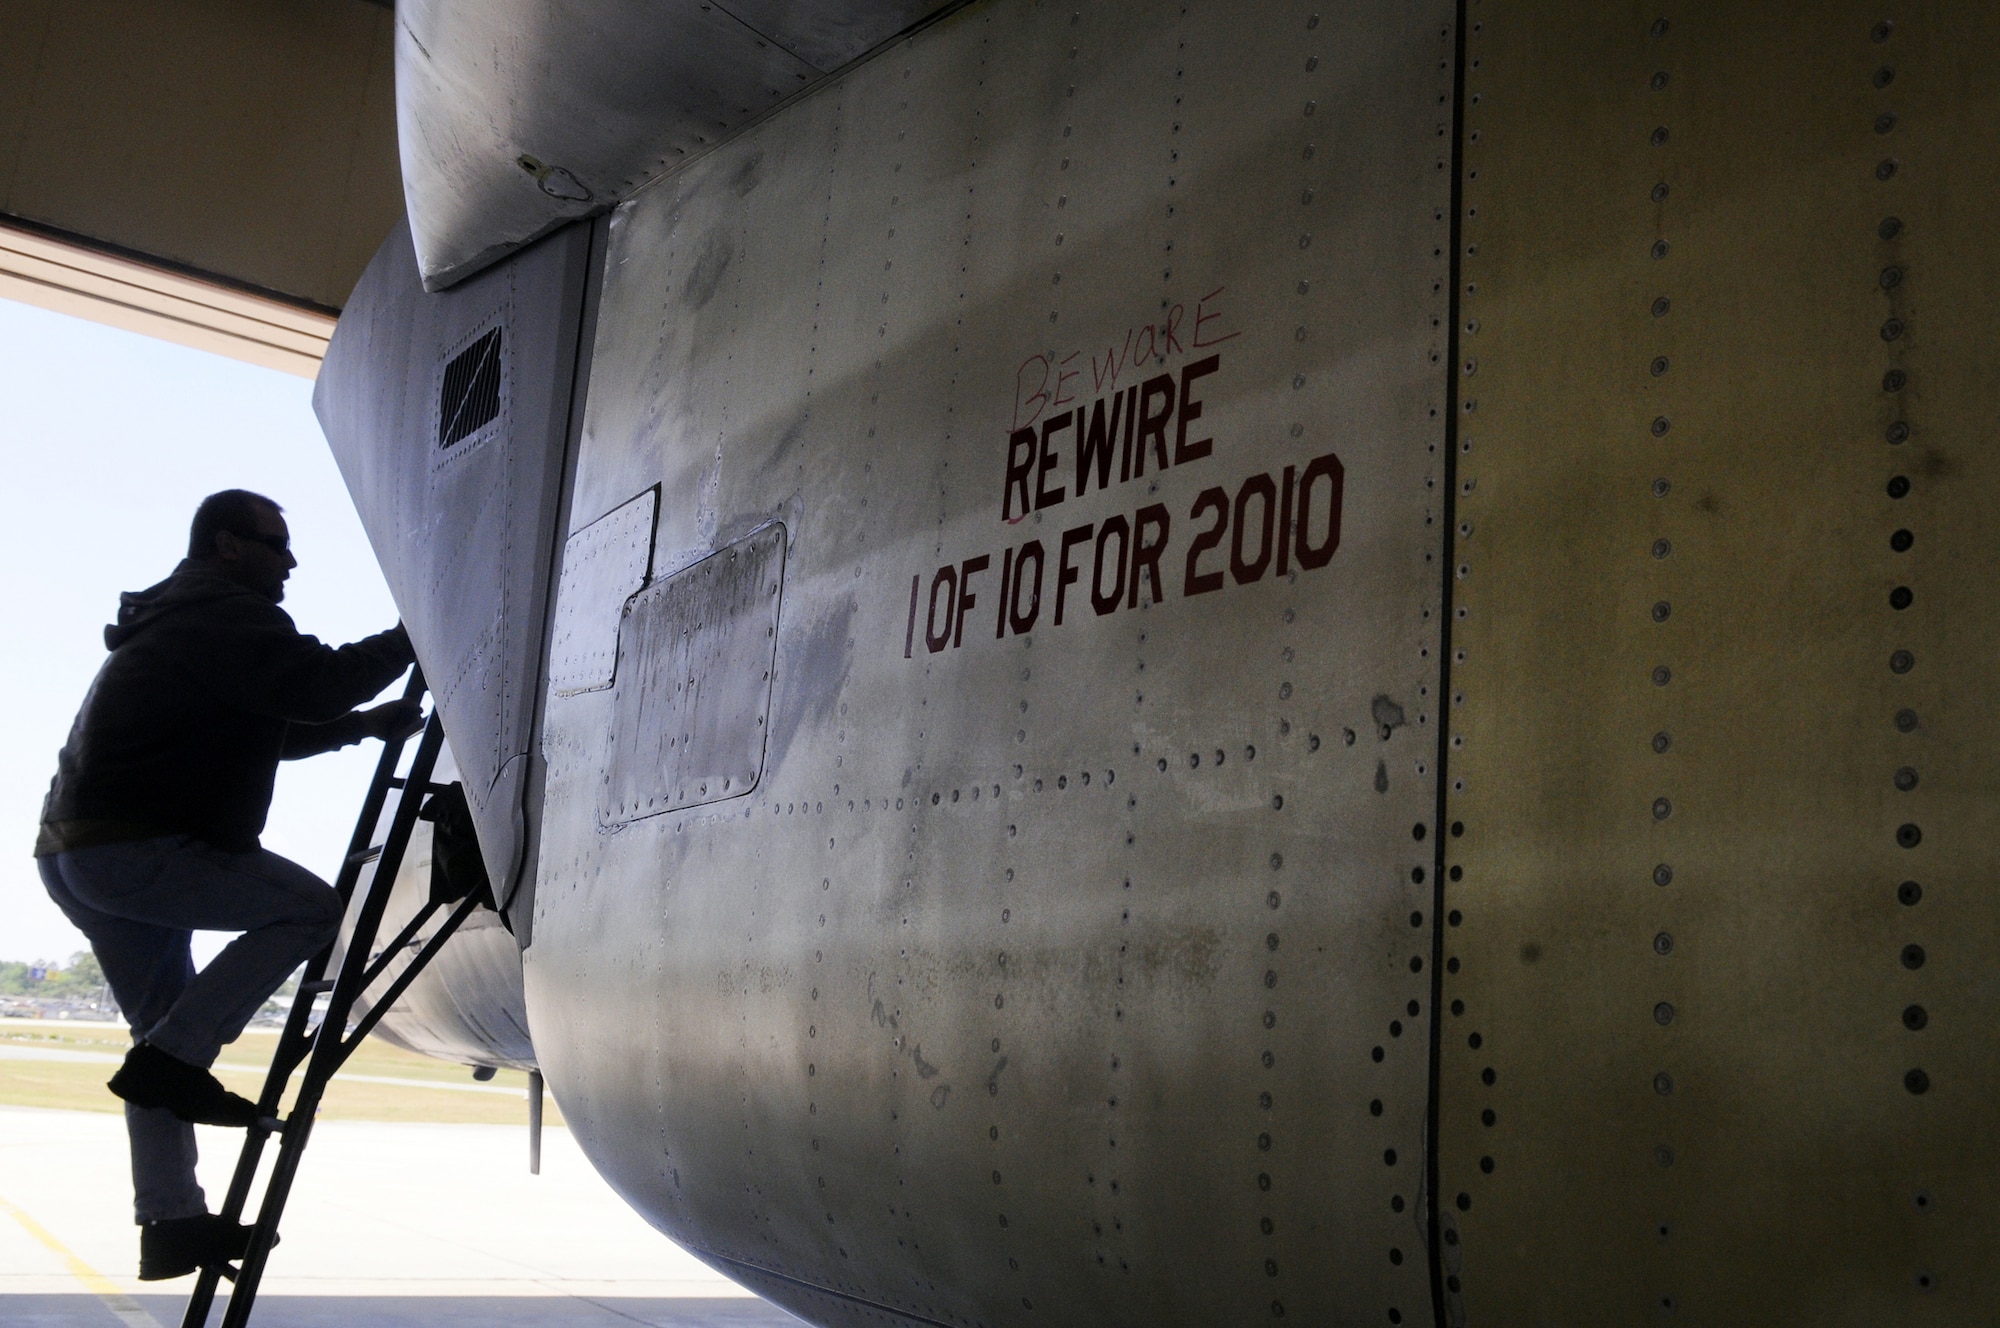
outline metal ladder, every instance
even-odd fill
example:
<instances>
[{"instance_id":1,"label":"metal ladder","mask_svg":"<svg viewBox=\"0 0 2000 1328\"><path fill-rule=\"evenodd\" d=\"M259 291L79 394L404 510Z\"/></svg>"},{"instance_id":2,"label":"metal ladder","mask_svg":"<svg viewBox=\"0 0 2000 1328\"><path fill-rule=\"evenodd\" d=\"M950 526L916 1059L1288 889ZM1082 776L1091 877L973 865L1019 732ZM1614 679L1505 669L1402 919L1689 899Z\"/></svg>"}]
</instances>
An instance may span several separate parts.
<instances>
[{"instance_id":1,"label":"metal ladder","mask_svg":"<svg viewBox=\"0 0 2000 1328\"><path fill-rule=\"evenodd\" d=\"M325 1088L360 1043L485 897L478 891L466 896L350 1031L347 1024L356 1003L444 904L431 899L379 953L374 942L424 798L442 788L430 780L444 738L439 715L433 708L406 772L397 774L407 739L386 741L335 885L345 906L351 904L365 868L374 864L336 977L325 977L339 939L307 964L258 1102L262 1122L248 1131L220 1216L232 1223L243 1220L268 1137L279 1137L278 1154L266 1183L247 1250L240 1262L202 1267L181 1328L204 1328L221 1280L233 1282L221 1328L245 1328ZM403 791L385 837L379 845L371 842L392 789ZM305 1068L290 1115L276 1118L289 1079L303 1062ZM427 692L420 670L412 669L404 699L421 701ZM317 1024L310 1019L318 996L330 997Z\"/></svg>"}]
</instances>

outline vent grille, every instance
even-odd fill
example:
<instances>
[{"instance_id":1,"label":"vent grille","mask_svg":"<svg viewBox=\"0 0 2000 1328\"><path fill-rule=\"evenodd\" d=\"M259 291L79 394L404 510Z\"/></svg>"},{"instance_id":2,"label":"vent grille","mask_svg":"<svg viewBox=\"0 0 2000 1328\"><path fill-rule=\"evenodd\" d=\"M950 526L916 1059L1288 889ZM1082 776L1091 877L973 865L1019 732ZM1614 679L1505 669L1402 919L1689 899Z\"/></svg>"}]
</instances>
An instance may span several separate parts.
<instances>
[{"instance_id":1,"label":"vent grille","mask_svg":"<svg viewBox=\"0 0 2000 1328\"><path fill-rule=\"evenodd\" d=\"M498 417L500 405L502 329L496 327L479 338L447 364L444 372L440 398L438 444L441 449L450 448Z\"/></svg>"}]
</instances>

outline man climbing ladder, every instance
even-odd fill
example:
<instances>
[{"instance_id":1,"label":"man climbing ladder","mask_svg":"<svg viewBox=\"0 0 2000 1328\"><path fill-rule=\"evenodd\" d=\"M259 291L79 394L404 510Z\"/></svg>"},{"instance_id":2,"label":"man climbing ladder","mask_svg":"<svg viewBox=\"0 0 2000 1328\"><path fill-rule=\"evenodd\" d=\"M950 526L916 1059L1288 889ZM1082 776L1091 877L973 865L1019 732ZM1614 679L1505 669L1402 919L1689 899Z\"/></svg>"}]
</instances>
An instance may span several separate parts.
<instances>
[{"instance_id":1,"label":"man climbing ladder","mask_svg":"<svg viewBox=\"0 0 2000 1328\"><path fill-rule=\"evenodd\" d=\"M260 1130L260 1105L224 1089L207 1068L292 970L327 947L340 924L344 898L309 871L258 846L280 761L317 754L373 737L399 743L423 722L415 698L355 711L413 664L410 642L400 626L336 650L299 631L279 605L294 559L280 507L263 496L233 489L205 498L193 518L187 558L156 587L122 596L116 623L105 630L108 657L91 686L59 759L34 853L51 897L88 938L137 1040L108 1086L126 1101L143 1280L172 1278L243 1256L252 1229L209 1212L195 1173L194 1122ZM243 932L198 974L188 948L194 928Z\"/></svg>"}]
</instances>

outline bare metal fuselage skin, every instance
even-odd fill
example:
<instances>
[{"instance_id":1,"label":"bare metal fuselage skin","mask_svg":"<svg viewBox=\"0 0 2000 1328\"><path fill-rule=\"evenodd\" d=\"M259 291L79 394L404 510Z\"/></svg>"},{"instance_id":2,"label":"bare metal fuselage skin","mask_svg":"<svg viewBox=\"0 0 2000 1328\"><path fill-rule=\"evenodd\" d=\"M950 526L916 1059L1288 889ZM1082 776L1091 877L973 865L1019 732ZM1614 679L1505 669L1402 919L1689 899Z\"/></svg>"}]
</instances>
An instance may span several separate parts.
<instances>
[{"instance_id":1,"label":"bare metal fuselage skin","mask_svg":"<svg viewBox=\"0 0 2000 1328\"><path fill-rule=\"evenodd\" d=\"M1562 4L1094 5L988 0L893 44L618 205L429 296L406 234L387 245L350 305L321 382L320 409L439 696L520 950L533 1052L588 1156L666 1234L798 1314L822 1324L1639 1323L1669 1312L1728 1322L1984 1321L1994 1157L1970 1126L1996 1086L1979 971L2000 915L1975 895L1987 807L1977 686L1994 645L1978 499L1997 479L1972 408L1995 384L1976 342L1996 268L1971 252L1992 187L1993 98L1964 81L1993 24L1968 6L1898 29L1850 6L1686 16Z\"/></svg>"}]
</instances>

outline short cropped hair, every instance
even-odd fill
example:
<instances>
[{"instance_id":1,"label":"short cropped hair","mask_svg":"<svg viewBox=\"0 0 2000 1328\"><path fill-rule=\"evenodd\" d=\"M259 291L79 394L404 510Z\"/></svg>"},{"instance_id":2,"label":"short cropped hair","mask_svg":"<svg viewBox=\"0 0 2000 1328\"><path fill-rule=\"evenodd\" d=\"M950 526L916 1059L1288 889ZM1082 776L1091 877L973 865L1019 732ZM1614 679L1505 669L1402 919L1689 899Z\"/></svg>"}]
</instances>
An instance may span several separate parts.
<instances>
[{"instance_id":1,"label":"short cropped hair","mask_svg":"<svg viewBox=\"0 0 2000 1328\"><path fill-rule=\"evenodd\" d=\"M215 536L224 531L244 537L254 536L259 510L281 513L284 509L271 498L246 490L230 489L209 495L199 504L191 524L187 557L194 559L214 559L217 555Z\"/></svg>"}]
</instances>

